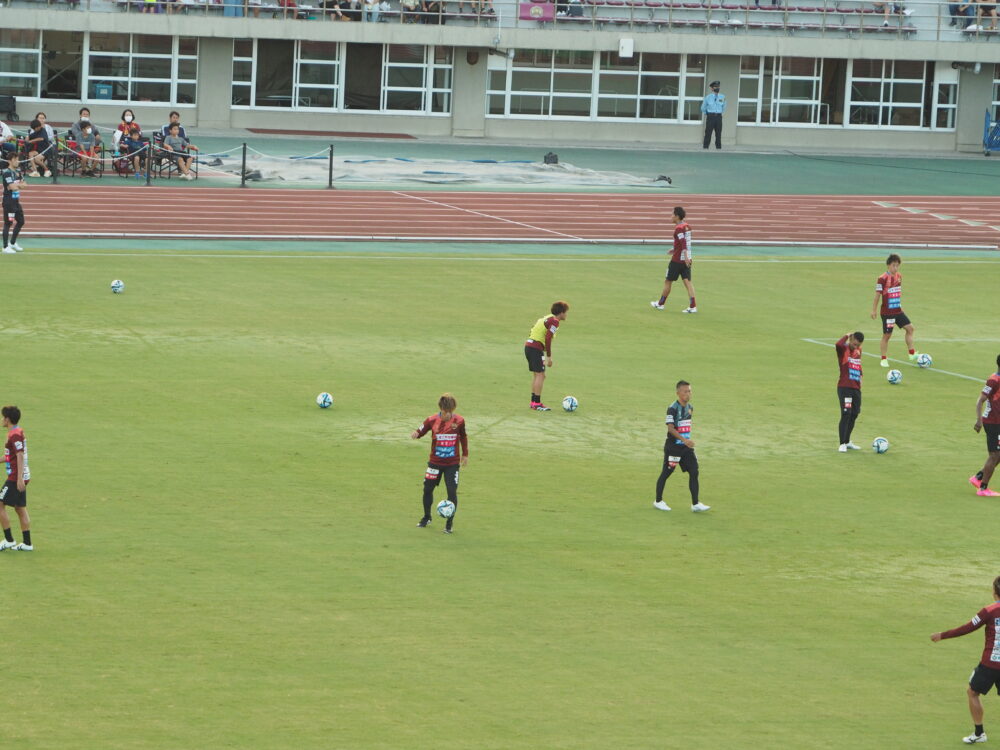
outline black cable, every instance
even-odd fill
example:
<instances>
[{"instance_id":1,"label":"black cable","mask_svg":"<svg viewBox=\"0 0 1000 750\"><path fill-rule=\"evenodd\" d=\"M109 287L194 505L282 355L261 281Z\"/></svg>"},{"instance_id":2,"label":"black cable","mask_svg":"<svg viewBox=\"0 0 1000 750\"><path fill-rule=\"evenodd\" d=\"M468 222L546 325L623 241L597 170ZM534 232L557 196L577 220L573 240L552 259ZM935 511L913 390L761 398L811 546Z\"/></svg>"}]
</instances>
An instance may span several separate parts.
<instances>
[{"instance_id":1,"label":"black cable","mask_svg":"<svg viewBox=\"0 0 1000 750\"><path fill-rule=\"evenodd\" d=\"M946 174L956 174L966 176L979 176L995 178L1000 175L955 170L935 169L924 167L916 167L888 164L859 164L856 162L833 158L827 158L800 154L787 150L784 153L800 158L819 161L846 164L854 166L865 166L882 169L901 169L905 170L935 172Z\"/></svg>"}]
</instances>

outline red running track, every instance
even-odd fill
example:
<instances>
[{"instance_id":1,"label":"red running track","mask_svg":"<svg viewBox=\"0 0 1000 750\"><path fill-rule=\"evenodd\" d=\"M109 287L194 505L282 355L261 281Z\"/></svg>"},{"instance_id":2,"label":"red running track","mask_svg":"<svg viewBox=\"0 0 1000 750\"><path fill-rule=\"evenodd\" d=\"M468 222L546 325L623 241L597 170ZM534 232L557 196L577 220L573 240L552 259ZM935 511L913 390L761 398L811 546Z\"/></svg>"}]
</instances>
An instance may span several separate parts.
<instances>
[{"instance_id":1,"label":"red running track","mask_svg":"<svg viewBox=\"0 0 1000 750\"><path fill-rule=\"evenodd\" d=\"M536 242L664 243L671 235L670 208L679 203L685 206L698 244L911 246L996 249L1000 233L1000 198L743 195L682 195L678 194L434 192L212 188L34 184L23 193L27 235L112 238L184 238Z\"/></svg>"}]
</instances>

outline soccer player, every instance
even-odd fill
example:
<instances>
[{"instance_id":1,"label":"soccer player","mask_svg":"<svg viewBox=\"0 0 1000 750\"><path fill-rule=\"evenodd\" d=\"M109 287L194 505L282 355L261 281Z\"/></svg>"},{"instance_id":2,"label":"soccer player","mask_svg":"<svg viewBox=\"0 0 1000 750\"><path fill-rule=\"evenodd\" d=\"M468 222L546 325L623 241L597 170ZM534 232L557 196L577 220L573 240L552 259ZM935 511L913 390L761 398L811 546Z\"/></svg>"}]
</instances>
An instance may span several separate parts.
<instances>
[{"instance_id":1,"label":"soccer player","mask_svg":"<svg viewBox=\"0 0 1000 750\"><path fill-rule=\"evenodd\" d=\"M888 344L895 327L903 327L910 361L916 361L918 354L913 345L913 326L901 306L901 275L898 270L901 263L901 257L893 252L886 260L887 271L877 278L871 316L875 320L881 300L881 317L883 328L883 336L880 343L881 366L885 368L889 366L887 359Z\"/></svg>"},{"instance_id":2,"label":"soccer player","mask_svg":"<svg viewBox=\"0 0 1000 750\"><path fill-rule=\"evenodd\" d=\"M857 331L852 334L845 334L836 344L836 352L840 369L840 376L837 388L838 401L840 405L841 415L839 426L840 445L839 452L846 452L850 450L860 450L859 446L851 442L851 434L861 410L862 354L861 346L864 339L864 332Z\"/></svg>"},{"instance_id":3,"label":"soccer player","mask_svg":"<svg viewBox=\"0 0 1000 750\"><path fill-rule=\"evenodd\" d=\"M653 506L659 510L668 511L672 509L662 500L664 487L667 480L678 466L689 475L689 486L693 512L706 512L712 507L699 502L699 468L694 449L696 443L690 438L691 432L693 407L690 403L692 389L688 381L680 380L676 385L677 398L667 409L665 422L668 434L664 446L664 457L662 470L656 484L656 498Z\"/></svg>"},{"instance_id":4,"label":"soccer player","mask_svg":"<svg viewBox=\"0 0 1000 750\"><path fill-rule=\"evenodd\" d=\"M550 308L551 314L538 319L532 327L524 348L529 370L532 374L532 383L530 409L537 411L551 411L541 402L542 387L544 383L546 367L552 367L553 363L551 351L553 338L561 322L566 319L569 305L566 301L556 301Z\"/></svg>"},{"instance_id":5,"label":"soccer player","mask_svg":"<svg viewBox=\"0 0 1000 750\"><path fill-rule=\"evenodd\" d=\"M440 397L438 404L439 412L425 419L420 427L411 433L411 439L418 439L428 432L432 434L430 457L425 475L423 490L423 515L418 524L422 528L430 524L432 519L431 512L434 491L444 476L448 498L456 507L456 511L446 522L445 533L451 534L458 502L457 491L460 466L465 467L468 461L468 444L464 418L455 412L457 404L456 399L448 392Z\"/></svg>"},{"instance_id":6,"label":"soccer player","mask_svg":"<svg viewBox=\"0 0 1000 750\"><path fill-rule=\"evenodd\" d=\"M694 289L691 279L692 256L691 252L691 226L685 222L686 211L683 207L678 206L673 208L672 220L675 224L673 235L673 249L667 272L662 295L658 301L651 301L651 307L662 311L671 290L672 284L680 276L689 295L689 306L681 312L688 313L696 313L697 309Z\"/></svg>"},{"instance_id":7,"label":"soccer player","mask_svg":"<svg viewBox=\"0 0 1000 750\"><path fill-rule=\"evenodd\" d=\"M17 242L18 236L24 224L24 215L20 202L20 191L24 188L25 184L22 173L19 169L19 158L17 152L11 152L7 158L8 166L0 174L3 184L2 208L3 208L2 252L9 255L23 249Z\"/></svg>"},{"instance_id":8,"label":"soccer player","mask_svg":"<svg viewBox=\"0 0 1000 750\"><path fill-rule=\"evenodd\" d=\"M24 551L33 551L30 528L30 520L26 506L26 487L30 479L26 439L23 431L19 426L21 414L19 407L7 405L0 409L0 422L8 431L5 447L5 456L7 480L0 490L0 525L3 529L4 539L0 544L0 550L10 549ZM14 543L10 520L6 511L7 506L12 506L17 514L22 532L23 543Z\"/></svg>"},{"instance_id":9,"label":"soccer player","mask_svg":"<svg viewBox=\"0 0 1000 750\"><path fill-rule=\"evenodd\" d=\"M977 433L984 429L986 434L988 457L982 469L968 480L977 488L977 495L981 496L998 497L1000 493L987 487L1000 460L1000 354L997 359L997 372L990 376L980 394L976 404L976 421L973 428Z\"/></svg>"},{"instance_id":10,"label":"soccer player","mask_svg":"<svg viewBox=\"0 0 1000 750\"><path fill-rule=\"evenodd\" d=\"M1000 620L1000 576L993 580L992 590L994 603L983 608L967 623L951 630L931 634L931 640L935 642L968 634L985 625L985 646L979 663L970 677L967 692L969 709L974 725L974 733L962 739L965 744L985 743L987 739L983 726L983 718L984 712L980 696L987 694L995 685L1000 693L1000 642L997 638L997 624Z\"/></svg>"}]
</instances>

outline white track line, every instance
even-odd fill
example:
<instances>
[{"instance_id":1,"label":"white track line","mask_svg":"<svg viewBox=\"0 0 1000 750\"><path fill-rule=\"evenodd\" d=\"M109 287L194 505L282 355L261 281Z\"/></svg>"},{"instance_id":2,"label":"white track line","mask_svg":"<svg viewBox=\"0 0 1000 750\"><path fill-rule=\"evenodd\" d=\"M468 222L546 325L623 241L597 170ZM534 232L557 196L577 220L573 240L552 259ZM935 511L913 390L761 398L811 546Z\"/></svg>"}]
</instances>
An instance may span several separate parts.
<instances>
[{"instance_id":1,"label":"white track line","mask_svg":"<svg viewBox=\"0 0 1000 750\"><path fill-rule=\"evenodd\" d=\"M538 231L546 232L579 241L581 238L568 234L532 225L461 207L445 203L441 201L436 201L420 196L411 195L407 193L398 191L392 191L395 195L432 204L475 215L497 221L505 222Z\"/></svg>"},{"instance_id":2,"label":"white track line","mask_svg":"<svg viewBox=\"0 0 1000 750\"><path fill-rule=\"evenodd\" d=\"M959 378L973 381L979 383L985 383L986 378L979 378L949 371L933 367L929 368L921 368L917 365L903 360L888 358L888 361L903 365L920 369L928 369L928 371L953 376ZM803 338L802 341L829 347L835 347L836 344L810 338ZM876 354L863 352L864 356L880 358L880 355Z\"/></svg>"}]
</instances>

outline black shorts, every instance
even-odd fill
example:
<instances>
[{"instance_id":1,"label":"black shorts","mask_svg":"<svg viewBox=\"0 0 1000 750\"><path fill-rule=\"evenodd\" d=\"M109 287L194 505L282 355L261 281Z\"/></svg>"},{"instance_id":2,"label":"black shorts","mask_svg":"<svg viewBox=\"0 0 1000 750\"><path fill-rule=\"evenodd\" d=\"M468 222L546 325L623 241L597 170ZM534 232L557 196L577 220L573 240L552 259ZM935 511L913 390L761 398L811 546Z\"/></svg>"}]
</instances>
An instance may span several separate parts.
<instances>
[{"instance_id":1,"label":"black shorts","mask_svg":"<svg viewBox=\"0 0 1000 750\"><path fill-rule=\"evenodd\" d=\"M19 222L23 223L24 219L24 214L21 206L19 202L4 200L3 203L3 207L4 221L9 222L13 219L14 222Z\"/></svg>"},{"instance_id":2,"label":"black shorts","mask_svg":"<svg viewBox=\"0 0 1000 750\"><path fill-rule=\"evenodd\" d=\"M860 415L862 398L861 389L838 386L837 391L838 400L842 412L854 412L856 416Z\"/></svg>"},{"instance_id":3,"label":"black shorts","mask_svg":"<svg viewBox=\"0 0 1000 750\"><path fill-rule=\"evenodd\" d=\"M970 677L969 682L970 687L976 692L983 695L988 694L993 687L996 687L998 694L1000 694L1000 670L995 669L985 666L980 663L976 667Z\"/></svg>"},{"instance_id":4,"label":"black shorts","mask_svg":"<svg viewBox=\"0 0 1000 750\"><path fill-rule=\"evenodd\" d=\"M26 507L26 488L23 492L18 490L16 481L8 479L0 490L0 504L16 507Z\"/></svg>"},{"instance_id":5,"label":"black shorts","mask_svg":"<svg viewBox=\"0 0 1000 750\"><path fill-rule=\"evenodd\" d=\"M545 368L543 360L544 356L544 352L540 349L525 345L525 355L528 362L528 368L530 372L540 373L545 371Z\"/></svg>"},{"instance_id":6,"label":"black shorts","mask_svg":"<svg viewBox=\"0 0 1000 750\"><path fill-rule=\"evenodd\" d=\"M674 438L668 437L664 445L664 466L679 466L683 472L687 473L696 472L698 469L698 462L694 449L684 445L674 443Z\"/></svg>"},{"instance_id":7,"label":"black shorts","mask_svg":"<svg viewBox=\"0 0 1000 750\"><path fill-rule=\"evenodd\" d=\"M984 423L983 428L986 435L987 448L990 453L1000 451L1000 424L988 424Z\"/></svg>"},{"instance_id":8,"label":"black shorts","mask_svg":"<svg viewBox=\"0 0 1000 750\"><path fill-rule=\"evenodd\" d=\"M679 277L686 280L691 280L691 266L684 262L677 262L671 260L668 266L666 277L666 280L671 281L676 281Z\"/></svg>"},{"instance_id":9,"label":"black shorts","mask_svg":"<svg viewBox=\"0 0 1000 750\"><path fill-rule=\"evenodd\" d=\"M902 328L911 324L910 319L901 311L897 313L888 315L881 315L884 334L891 334L895 328Z\"/></svg>"}]
</instances>

